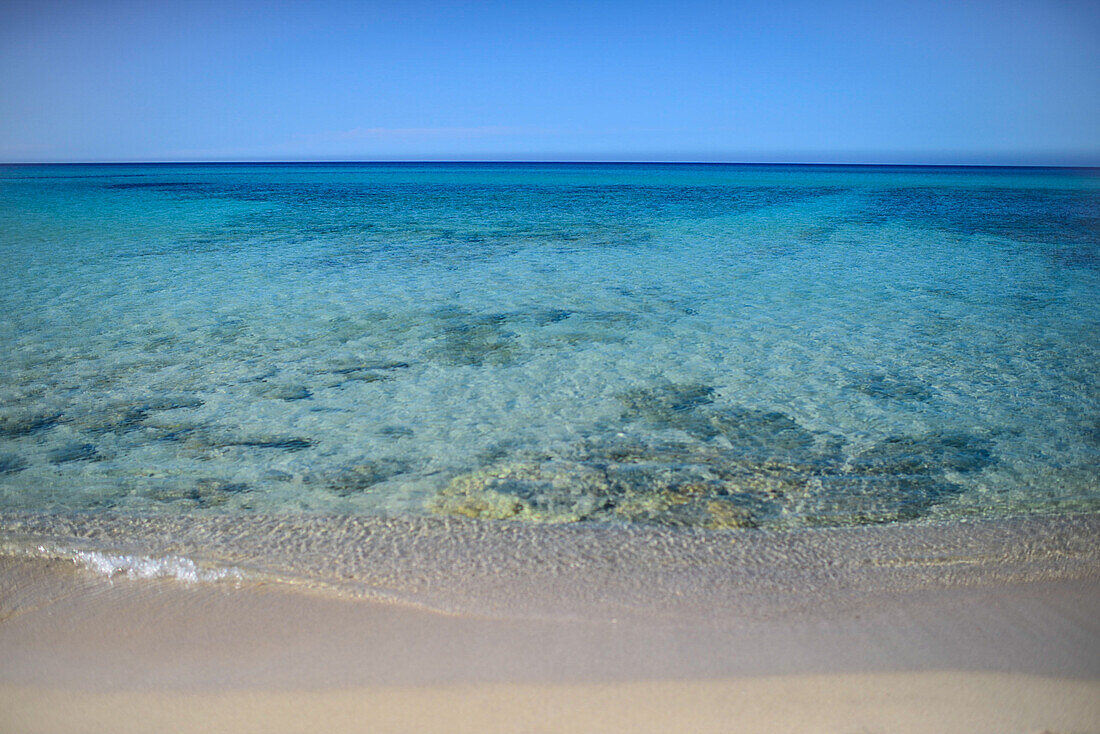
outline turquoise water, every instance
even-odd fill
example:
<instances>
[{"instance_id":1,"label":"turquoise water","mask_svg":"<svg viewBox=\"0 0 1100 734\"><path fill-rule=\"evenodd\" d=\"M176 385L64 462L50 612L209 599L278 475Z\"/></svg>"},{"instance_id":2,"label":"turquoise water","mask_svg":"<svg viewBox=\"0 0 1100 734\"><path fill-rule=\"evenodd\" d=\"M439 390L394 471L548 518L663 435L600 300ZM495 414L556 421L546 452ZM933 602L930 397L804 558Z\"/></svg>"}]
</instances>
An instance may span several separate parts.
<instances>
[{"instance_id":1,"label":"turquoise water","mask_svg":"<svg viewBox=\"0 0 1100 734\"><path fill-rule=\"evenodd\" d=\"M1094 510L1100 506L1100 180L1095 171L658 165L150 165L0 166L0 512L278 514L443 514L515 521L777 528Z\"/></svg>"}]
</instances>

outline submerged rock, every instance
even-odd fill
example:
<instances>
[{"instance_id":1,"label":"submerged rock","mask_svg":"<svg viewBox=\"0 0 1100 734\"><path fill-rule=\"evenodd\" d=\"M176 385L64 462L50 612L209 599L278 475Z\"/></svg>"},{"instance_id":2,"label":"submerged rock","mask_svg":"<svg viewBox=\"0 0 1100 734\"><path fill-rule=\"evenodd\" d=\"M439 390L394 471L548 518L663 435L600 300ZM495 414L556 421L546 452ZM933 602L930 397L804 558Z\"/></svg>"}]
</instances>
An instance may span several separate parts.
<instances>
[{"instance_id":1,"label":"submerged rock","mask_svg":"<svg viewBox=\"0 0 1100 734\"><path fill-rule=\"evenodd\" d=\"M182 422L172 422L170 423L163 423L153 426L146 426L154 431L153 435L155 440L159 441L179 443L194 441L206 430L205 424Z\"/></svg>"},{"instance_id":2,"label":"submerged rock","mask_svg":"<svg viewBox=\"0 0 1100 734\"><path fill-rule=\"evenodd\" d=\"M796 463L816 466L833 464L839 462L843 441L837 437L827 433L810 431L789 417L779 412L732 407L714 411L708 418L715 434L703 433L704 437L721 436L731 444L731 451L741 456L743 460L754 462L777 461L783 463Z\"/></svg>"},{"instance_id":3,"label":"submerged rock","mask_svg":"<svg viewBox=\"0 0 1100 734\"><path fill-rule=\"evenodd\" d=\"M0 474L12 474L17 473L25 469L28 465L25 459L15 454L8 453L0 454Z\"/></svg>"},{"instance_id":4,"label":"submerged rock","mask_svg":"<svg viewBox=\"0 0 1100 734\"><path fill-rule=\"evenodd\" d=\"M385 426L379 429L378 434L390 438L400 438L413 437L415 434L413 430L407 427L401 426Z\"/></svg>"},{"instance_id":5,"label":"submerged rock","mask_svg":"<svg viewBox=\"0 0 1100 734\"><path fill-rule=\"evenodd\" d=\"M372 361L346 360L336 364L333 368L326 371L335 374L349 374L357 372L372 371L387 371L408 369L411 364L401 361Z\"/></svg>"},{"instance_id":6,"label":"submerged rock","mask_svg":"<svg viewBox=\"0 0 1100 734\"><path fill-rule=\"evenodd\" d=\"M52 428L59 424L62 416L61 412L43 411L39 412L7 412L0 414L0 437L18 437L32 434Z\"/></svg>"},{"instance_id":7,"label":"submerged rock","mask_svg":"<svg viewBox=\"0 0 1100 734\"><path fill-rule=\"evenodd\" d=\"M137 429L148 417L148 413L138 407L132 406L126 406L81 417L77 422L80 428L95 434L110 433L121 433Z\"/></svg>"},{"instance_id":8,"label":"submerged rock","mask_svg":"<svg viewBox=\"0 0 1100 734\"><path fill-rule=\"evenodd\" d=\"M314 440L295 436L226 434L205 425L191 424L157 426L156 440L178 442L185 449L203 454L207 452L233 448L270 449L297 451L308 449L316 445Z\"/></svg>"},{"instance_id":9,"label":"submerged rock","mask_svg":"<svg viewBox=\"0 0 1100 734\"><path fill-rule=\"evenodd\" d=\"M205 404L202 399L192 396L183 396L164 395L144 399L137 403L140 408L147 412L176 410L179 409L188 409L200 407Z\"/></svg>"},{"instance_id":10,"label":"submerged rock","mask_svg":"<svg viewBox=\"0 0 1100 734\"><path fill-rule=\"evenodd\" d=\"M94 445L89 443L72 442L54 449L49 452L47 457L50 463L57 464L80 461L91 461L98 460L102 458Z\"/></svg>"},{"instance_id":11,"label":"submerged rock","mask_svg":"<svg viewBox=\"0 0 1100 734\"><path fill-rule=\"evenodd\" d=\"M164 395L144 399L113 403L106 407L78 417L73 420L81 429L94 433L123 433L143 427L149 418L151 413L196 408L204 404L203 400L189 396L178 396Z\"/></svg>"},{"instance_id":12,"label":"submerged rock","mask_svg":"<svg viewBox=\"0 0 1100 734\"><path fill-rule=\"evenodd\" d=\"M1083 430L1083 434L1086 441L1093 446L1100 447L1100 421L1097 422Z\"/></svg>"},{"instance_id":13,"label":"submerged rock","mask_svg":"<svg viewBox=\"0 0 1100 734\"><path fill-rule=\"evenodd\" d=\"M681 429L686 438L664 438L635 434L582 442L550 456L513 451L488 455L491 465L456 477L427 504L434 513L493 519L513 519L533 522L624 521L648 524L718 528L886 522L916 518L962 490L952 476L980 471L994 461L988 440L963 434L891 437L853 456L845 457L841 439L829 433L811 431L783 413L715 405L713 389L692 384L631 392L624 396L627 418L646 427Z\"/></svg>"},{"instance_id":14,"label":"submerged rock","mask_svg":"<svg viewBox=\"0 0 1100 734\"><path fill-rule=\"evenodd\" d=\"M915 519L924 515L929 509L962 491L962 486L946 480L939 472L910 475L854 475L842 473L821 477L819 486L790 501L790 511L812 525L853 525L890 522Z\"/></svg>"},{"instance_id":15,"label":"submerged rock","mask_svg":"<svg viewBox=\"0 0 1100 734\"><path fill-rule=\"evenodd\" d=\"M155 501L201 508L222 506L231 501L237 495L250 492L251 488L245 483L213 478L202 478L194 482L181 485L155 488L145 493Z\"/></svg>"},{"instance_id":16,"label":"submerged rock","mask_svg":"<svg viewBox=\"0 0 1100 734\"><path fill-rule=\"evenodd\" d=\"M234 482L218 479L200 479L196 484L196 488L205 495L217 493L230 494L238 494L244 492L250 491L249 485L241 482Z\"/></svg>"},{"instance_id":17,"label":"submerged rock","mask_svg":"<svg viewBox=\"0 0 1100 734\"><path fill-rule=\"evenodd\" d=\"M295 437L271 436L257 436L255 437L246 437L228 438L216 441L213 445L228 447L241 447L284 450L289 451L297 451L311 448L315 443L310 439Z\"/></svg>"},{"instance_id":18,"label":"submerged rock","mask_svg":"<svg viewBox=\"0 0 1100 734\"><path fill-rule=\"evenodd\" d=\"M882 373L871 373L859 377L847 385L848 388L877 399L885 400L922 402L931 399L935 393L931 387L920 381L902 376Z\"/></svg>"},{"instance_id":19,"label":"submerged rock","mask_svg":"<svg viewBox=\"0 0 1100 734\"><path fill-rule=\"evenodd\" d=\"M537 522L560 523L591 519L596 512L607 507L611 500L612 490L604 473L597 468L568 462L546 462L542 463L512 463L486 469L457 477L431 501L429 508L436 513L495 519L513 518Z\"/></svg>"},{"instance_id":20,"label":"submerged rock","mask_svg":"<svg viewBox=\"0 0 1100 734\"><path fill-rule=\"evenodd\" d=\"M867 474L907 475L922 474L944 470L962 473L979 471L992 463L992 443L986 439L961 433L944 433L914 437L900 436L891 436L854 457L849 463L852 471Z\"/></svg>"},{"instance_id":21,"label":"submerged rock","mask_svg":"<svg viewBox=\"0 0 1100 734\"><path fill-rule=\"evenodd\" d=\"M343 378L339 384L351 382L363 382L367 383L384 381L392 378L388 375L371 372L357 372L343 373Z\"/></svg>"},{"instance_id":22,"label":"submerged rock","mask_svg":"<svg viewBox=\"0 0 1100 734\"><path fill-rule=\"evenodd\" d=\"M717 476L703 467L681 467L658 464L598 464L555 459L544 462L523 462L504 464L457 477L429 502L429 509L437 513L488 519L512 519L544 523L559 523L585 521L626 521L662 525L720 527L746 527L756 525L751 508L757 499L749 487Z\"/></svg>"},{"instance_id":23,"label":"submerged rock","mask_svg":"<svg viewBox=\"0 0 1100 734\"><path fill-rule=\"evenodd\" d=\"M771 460L787 462L813 463L838 460L838 454L843 442L835 436L810 431L781 412L757 410L738 406L720 406L715 404L715 392L712 387L698 384L672 385L631 391L619 396L625 407L622 419L658 429L677 429L704 441L723 436L740 461L761 462Z\"/></svg>"},{"instance_id":24,"label":"submerged rock","mask_svg":"<svg viewBox=\"0 0 1100 734\"><path fill-rule=\"evenodd\" d=\"M696 408L714 403L714 387L701 384L667 384L655 387L633 389L621 394L619 398L625 407L624 417L628 420L640 420L659 425L672 422Z\"/></svg>"},{"instance_id":25,"label":"submerged rock","mask_svg":"<svg viewBox=\"0 0 1100 734\"><path fill-rule=\"evenodd\" d=\"M519 354L515 342L516 335L504 328L505 317L497 315L483 316L464 315L460 318L450 318L445 324L435 344L427 349L425 354L428 359L454 366L504 365L512 363Z\"/></svg>"},{"instance_id":26,"label":"submerged rock","mask_svg":"<svg viewBox=\"0 0 1100 734\"><path fill-rule=\"evenodd\" d=\"M412 467L408 462L395 459L379 459L365 461L332 474L326 475L322 480L327 490L341 497L346 497L368 491L376 485L409 471Z\"/></svg>"},{"instance_id":27,"label":"submerged rock","mask_svg":"<svg viewBox=\"0 0 1100 734\"><path fill-rule=\"evenodd\" d=\"M543 310L534 310L530 312L529 316L534 323L541 326L562 322L572 316L574 312L569 310L552 308Z\"/></svg>"},{"instance_id":28,"label":"submerged rock","mask_svg":"<svg viewBox=\"0 0 1100 734\"><path fill-rule=\"evenodd\" d=\"M297 384L282 384L262 383L254 389L256 395L266 398L289 401L306 400L312 398L312 392L306 386Z\"/></svg>"},{"instance_id":29,"label":"submerged rock","mask_svg":"<svg viewBox=\"0 0 1100 734\"><path fill-rule=\"evenodd\" d=\"M679 526L743 527L756 525L803 467L749 466L726 449L688 441L648 441L623 437L583 443L569 448L562 457L532 456L498 464L455 478L429 505L434 512L478 517L501 518L508 517L539 522L626 521Z\"/></svg>"}]
</instances>

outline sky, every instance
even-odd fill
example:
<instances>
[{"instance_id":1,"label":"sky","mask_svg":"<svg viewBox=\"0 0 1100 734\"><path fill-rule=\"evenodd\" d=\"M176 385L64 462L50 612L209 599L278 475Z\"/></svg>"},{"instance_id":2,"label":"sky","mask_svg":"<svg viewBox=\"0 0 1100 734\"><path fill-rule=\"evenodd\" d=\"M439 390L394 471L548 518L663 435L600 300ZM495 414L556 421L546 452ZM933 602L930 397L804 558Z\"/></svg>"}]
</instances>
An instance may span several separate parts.
<instances>
[{"instance_id":1,"label":"sky","mask_svg":"<svg viewBox=\"0 0 1100 734\"><path fill-rule=\"evenodd\" d=\"M649 2L645 0L468 2L456 1L339 2L0 0L0 161L367 160L633 160L1100 165L1100 0L808 1Z\"/></svg>"}]
</instances>

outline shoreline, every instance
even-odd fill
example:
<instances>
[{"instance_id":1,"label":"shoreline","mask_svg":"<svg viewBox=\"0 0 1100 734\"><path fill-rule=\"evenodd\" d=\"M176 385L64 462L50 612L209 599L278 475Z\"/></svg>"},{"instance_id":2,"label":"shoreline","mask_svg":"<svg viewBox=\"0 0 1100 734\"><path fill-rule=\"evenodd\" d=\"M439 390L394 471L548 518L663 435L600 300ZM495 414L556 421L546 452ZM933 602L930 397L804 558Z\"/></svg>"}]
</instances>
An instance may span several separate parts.
<instances>
[{"instance_id":1,"label":"shoreline","mask_svg":"<svg viewBox=\"0 0 1100 734\"><path fill-rule=\"evenodd\" d=\"M604 618L683 619L717 615L744 620L840 610L905 593L1006 583L1100 577L1100 514L1032 516L933 524L912 523L785 530L672 530L649 526L555 525L414 516L251 515L69 515L0 513L0 557L60 559L111 577L174 579L187 582L270 583L338 596L379 601L450 614L499 618L598 619Z\"/></svg>"},{"instance_id":2,"label":"shoreline","mask_svg":"<svg viewBox=\"0 0 1100 734\"><path fill-rule=\"evenodd\" d=\"M627 532L610 545L600 529L530 528L472 523L345 519L345 535L330 540L359 550L327 561L346 571L374 564L374 571L348 587L255 574L196 583L95 573L66 556L13 555L9 523L7 552L0 561L0 727L23 732L306 731L781 732L1100 732L1100 568L1096 516L1020 519L948 526L901 526L775 534ZM146 519L141 527L163 533L160 551L196 549L209 527L194 528L190 540ZM110 545L93 517L69 526L89 547ZM232 561L226 545L211 544L204 557ZM324 543L295 550L323 564ZM363 591L365 582L388 585L380 595Z\"/></svg>"},{"instance_id":3,"label":"shoreline","mask_svg":"<svg viewBox=\"0 0 1100 734\"><path fill-rule=\"evenodd\" d=\"M105 579L64 561L7 558L0 565L6 591L29 590L39 600L0 621L0 728L23 732L294 732L324 731L758 732L1083 732L1100 731L1100 586L1095 579L1001 583L898 594L836 609L768 618L699 620L515 619L450 615L273 584L186 584L165 580Z\"/></svg>"}]
</instances>

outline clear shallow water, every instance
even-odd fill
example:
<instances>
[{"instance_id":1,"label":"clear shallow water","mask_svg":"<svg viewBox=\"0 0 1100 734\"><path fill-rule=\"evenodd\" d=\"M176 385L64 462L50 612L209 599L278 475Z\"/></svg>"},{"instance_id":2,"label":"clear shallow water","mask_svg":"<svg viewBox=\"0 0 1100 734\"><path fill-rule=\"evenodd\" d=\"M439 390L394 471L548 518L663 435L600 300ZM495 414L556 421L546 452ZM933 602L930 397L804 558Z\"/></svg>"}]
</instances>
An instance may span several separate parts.
<instances>
[{"instance_id":1,"label":"clear shallow water","mask_svg":"<svg viewBox=\"0 0 1100 734\"><path fill-rule=\"evenodd\" d=\"M600 522L703 527L788 527L1084 510L1100 508L1100 176L1080 171L625 165L161 165L0 167L0 512L441 514L537 522Z\"/></svg>"}]
</instances>

